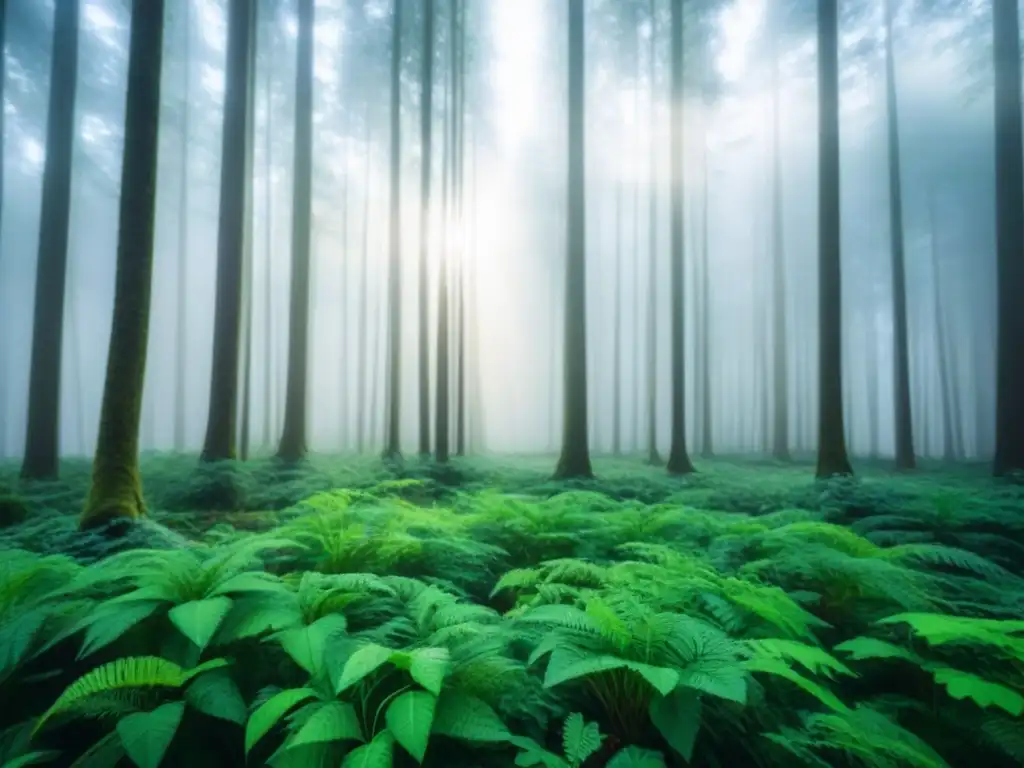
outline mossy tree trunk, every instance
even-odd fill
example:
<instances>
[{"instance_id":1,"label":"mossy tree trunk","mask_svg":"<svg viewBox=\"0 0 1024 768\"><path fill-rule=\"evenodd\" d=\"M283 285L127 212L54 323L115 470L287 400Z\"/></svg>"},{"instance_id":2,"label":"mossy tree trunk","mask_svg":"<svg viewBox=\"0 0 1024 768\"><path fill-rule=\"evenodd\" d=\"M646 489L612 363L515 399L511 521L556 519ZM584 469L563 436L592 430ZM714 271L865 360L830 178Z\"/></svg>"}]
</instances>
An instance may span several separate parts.
<instances>
[{"instance_id":1,"label":"mossy tree trunk","mask_svg":"<svg viewBox=\"0 0 1024 768\"><path fill-rule=\"evenodd\" d=\"M212 364L208 420L201 460L211 462L236 459L236 430L239 390L239 370L243 309L243 291L247 272L245 265L247 207L249 198L249 128L251 63L251 51L255 47L253 5L246 0L230 0L229 8L220 194L220 214L218 228L218 257Z\"/></svg>"},{"instance_id":2,"label":"mossy tree trunk","mask_svg":"<svg viewBox=\"0 0 1024 768\"><path fill-rule=\"evenodd\" d=\"M312 206L312 124L314 52L314 0L299 0L294 151L294 173L292 239L292 273L290 302L287 382L284 424L277 457L286 462L298 462L305 458L307 452L308 354L310 315L309 309Z\"/></svg>"},{"instance_id":3,"label":"mossy tree trunk","mask_svg":"<svg viewBox=\"0 0 1024 768\"><path fill-rule=\"evenodd\" d=\"M819 179L819 426L817 467L816 472L818 478L852 474L846 448L843 413L840 206L839 82L838 57L838 0L818 0L818 7Z\"/></svg>"},{"instance_id":4,"label":"mossy tree trunk","mask_svg":"<svg viewBox=\"0 0 1024 768\"><path fill-rule=\"evenodd\" d=\"M431 196L433 103L435 17L435 0L426 0L423 30L423 54L421 78L421 148L422 156L421 173L420 250L418 283L419 311L418 337L419 389L419 454L425 455L430 453L430 427L429 326L429 303L428 298L429 284L428 263L430 230Z\"/></svg>"},{"instance_id":5,"label":"mossy tree trunk","mask_svg":"<svg viewBox=\"0 0 1024 768\"><path fill-rule=\"evenodd\" d=\"M569 0L568 49L568 137L567 244L565 283L565 318L563 412L564 423L561 454L555 472L555 478L564 479L593 476L589 454L588 419L586 298L586 193L585 158L585 0Z\"/></svg>"},{"instance_id":6,"label":"mossy tree trunk","mask_svg":"<svg viewBox=\"0 0 1024 768\"><path fill-rule=\"evenodd\" d=\"M58 476L60 447L59 439L65 295L66 287L78 63L80 0L67 0L57 4L55 12L45 162L38 248L27 426L21 476L31 479L52 479Z\"/></svg>"},{"instance_id":7,"label":"mossy tree trunk","mask_svg":"<svg viewBox=\"0 0 1024 768\"><path fill-rule=\"evenodd\" d=\"M153 256L164 17L164 0L134 0L132 7L124 143L119 212L119 229L114 308L98 439L89 494L80 521L80 528L89 528L117 518L136 518L145 513L138 461L138 439L147 352L153 269Z\"/></svg>"},{"instance_id":8,"label":"mossy tree trunk","mask_svg":"<svg viewBox=\"0 0 1024 768\"><path fill-rule=\"evenodd\" d=\"M996 223L998 294L996 442L994 472L997 476L1024 470L1024 328L1024 304L1018 296L1024 281L1024 231L1019 220L1024 206L1024 160L1022 146L1021 63L1018 4L1013 2L995 2L993 6L995 93Z\"/></svg>"},{"instance_id":9,"label":"mossy tree trunk","mask_svg":"<svg viewBox=\"0 0 1024 768\"><path fill-rule=\"evenodd\" d=\"M885 48L889 213L893 303L893 334L895 461L898 470L913 470L916 465L913 432L913 423L909 368L907 302L902 195L902 180L898 109L893 49L892 0L885 0L885 17L886 37Z\"/></svg>"},{"instance_id":10,"label":"mossy tree trunk","mask_svg":"<svg viewBox=\"0 0 1024 768\"><path fill-rule=\"evenodd\" d=\"M672 350L671 354L672 388L671 446L667 466L669 474L680 475L692 473L694 469L688 454L686 442L685 349L684 221L684 200L685 194L683 168L684 115L683 110L684 80L683 26L684 0L671 0L671 60L672 64L671 83L671 189L670 193L671 209L671 315L670 322Z\"/></svg>"},{"instance_id":11,"label":"mossy tree trunk","mask_svg":"<svg viewBox=\"0 0 1024 768\"><path fill-rule=\"evenodd\" d=\"M391 68L390 136L389 217L388 314L388 341L386 434L383 455L385 459L399 459L401 455L400 435L401 417L402 302L401 295L401 69L402 0L393 0Z\"/></svg>"}]
</instances>

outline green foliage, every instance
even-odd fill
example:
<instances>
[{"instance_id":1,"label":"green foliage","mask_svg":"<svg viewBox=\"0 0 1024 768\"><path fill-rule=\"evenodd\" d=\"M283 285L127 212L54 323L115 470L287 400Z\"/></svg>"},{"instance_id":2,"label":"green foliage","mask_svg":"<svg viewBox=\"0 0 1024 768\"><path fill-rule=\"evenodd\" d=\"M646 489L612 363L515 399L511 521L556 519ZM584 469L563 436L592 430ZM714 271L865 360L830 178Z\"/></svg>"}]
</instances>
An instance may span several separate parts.
<instances>
[{"instance_id":1,"label":"green foliage","mask_svg":"<svg viewBox=\"0 0 1024 768\"><path fill-rule=\"evenodd\" d=\"M39 489L26 520L0 534L11 546L0 552L0 696L19 705L0 720L0 765L184 765L212 749L211 764L290 766L527 766L647 768L676 764L787 766L928 766L1020 763L1024 758L1024 590L1018 491L1001 485L983 492L968 478L946 478L940 491L919 479L809 481L787 471L722 464L682 482L611 464L601 480L554 484L523 466L500 472L454 462L451 477L416 463L384 469L355 461L352 466L293 470L261 463L233 468L237 502L264 512L194 513L180 508L200 498L169 477L153 481L154 519L183 533L183 544L86 556L61 535L59 506L77 502L69 487Z\"/></svg>"}]
</instances>

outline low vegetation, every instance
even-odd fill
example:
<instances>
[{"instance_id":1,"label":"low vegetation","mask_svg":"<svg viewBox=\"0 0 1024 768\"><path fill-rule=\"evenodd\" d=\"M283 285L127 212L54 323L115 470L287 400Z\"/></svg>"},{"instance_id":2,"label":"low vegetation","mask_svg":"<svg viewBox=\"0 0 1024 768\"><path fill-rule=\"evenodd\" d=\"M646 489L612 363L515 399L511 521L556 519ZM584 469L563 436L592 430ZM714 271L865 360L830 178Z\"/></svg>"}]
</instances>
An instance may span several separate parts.
<instances>
[{"instance_id":1,"label":"low vegetation","mask_svg":"<svg viewBox=\"0 0 1024 768\"><path fill-rule=\"evenodd\" d=\"M104 532L73 533L87 475L69 467L61 484L20 486L0 474L5 503L26 512L0 535L0 766L300 766L509 766L643 768L662 766L1006 766L1024 763L1024 538L1021 489L964 471L897 478L879 474L821 484L807 482L806 470L716 461L682 482L627 462L599 466L603 480L569 486L552 484L527 460L505 468L475 463L439 470L411 462L401 471L372 464L325 462L286 476L270 462L241 471L237 510L203 510L204 482L181 457L150 457L144 466L157 544L100 547Z\"/></svg>"}]
</instances>

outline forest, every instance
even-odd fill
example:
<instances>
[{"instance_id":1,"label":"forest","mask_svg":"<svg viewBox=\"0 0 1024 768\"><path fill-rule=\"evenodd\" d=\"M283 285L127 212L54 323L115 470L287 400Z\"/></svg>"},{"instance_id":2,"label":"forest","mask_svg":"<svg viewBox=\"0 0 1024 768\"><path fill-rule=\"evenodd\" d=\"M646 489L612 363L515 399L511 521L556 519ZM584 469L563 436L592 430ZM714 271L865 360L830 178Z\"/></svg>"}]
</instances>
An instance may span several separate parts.
<instances>
[{"instance_id":1,"label":"forest","mask_svg":"<svg viewBox=\"0 0 1024 768\"><path fill-rule=\"evenodd\" d=\"M1009 0L0 0L0 767L121 768L504 768L998 768L1024 765L1024 301L1024 116L1019 1Z\"/></svg>"}]
</instances>

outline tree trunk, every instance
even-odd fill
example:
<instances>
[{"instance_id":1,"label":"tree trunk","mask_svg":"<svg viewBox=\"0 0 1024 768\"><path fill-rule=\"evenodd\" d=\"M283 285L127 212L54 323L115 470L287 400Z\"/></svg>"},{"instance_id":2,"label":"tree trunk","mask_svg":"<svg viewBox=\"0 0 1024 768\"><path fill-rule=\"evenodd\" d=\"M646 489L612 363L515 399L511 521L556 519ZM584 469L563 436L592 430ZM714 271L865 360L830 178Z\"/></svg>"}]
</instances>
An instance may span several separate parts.
<instances>
[{"instance_id":1,"label":"tree trunk","mask_svg":"<svg viewBox=\"0 0 1024 768\"><path fill-rule=\"evenodd\" d=\"M272 138L273 116L273 39L274 21L272 15L268 14L267 24L266 79L266 97L265 102L266 114L264 158L265 162L264 210L265 226L265 272L264 301L265 308L264 329L264 386L263 443L268 449L275 441L276 417L276 403L274 339L273 326L274 309L273 294L273 213L273 147Z\"/></svg>"},{"instance_id":2,"label":"tree trunk","mask_svg":"<svg viewBox=\"0 0 1024 768\"><path fill-rule=\"evenodd\" d=\"M555 478L592 477L588 440L586 301L586 189L585 166L585 21L584 0L569 0L568 49L568 145L567 248L565 290L564 393L562 450L555 472Z\"/></svg>"},{"instance_id":3,"label":"tree trunk","mask_svg":"<svg viewBox=\"0 0 1024 768\"><path fill-rule=\"evenodd\" d=\"M998 288L998 324L996 446L993 472L998 476L1024 471L1024 368L1024 305L1017 296L1024 281L1024 231L1019 222L1024 203L1024 160L1022 146L1021 64L1018 4L1013 2L997 2L993 4L995 95L996 221Z\"/></svg>"},{"instance_id":4,"label":"tree trunk","mask_svg":"<svg viewBox=\"0 0 1024 768\"><path fill-rule=\"evenodd\" d=\"M278 457L285 462L298 462L306 456L309 322L312 208L311 203L312 173L312 126L314 51L314 0L298 0L298 23L294 174L292 240L292 273L289 322L288 364L285 417Z\"/></svg>"},{"instance_id":5,"label":"tree trunk","mask_svg":"<svg viewBox=\"0 0 1024 768\"><path fill-rule=\"evenodd\" d=\"M401 458L400 434L401 414L402 303L401 298L401 102L401 56L402 0L394 0L392 26L390 130L389 231L388 303L389 333L387 376L387 412L386 425L387 431L383 454L384 458L392 460Z\"/></svg>"},{"instance_id":6,"label":"tree trunk","mask_svg":"<svg viewBox=\"0 0 1024 768\"><path fill-rule=\"evenodd\" d=\"M820 478L852 474L845 443L843 406L840 211L839 79L838 74L838 0L818 0L819 158L819 424L818 453L816 475Z\"/></svg>"},{"instance_id":7,"label":"tree trunk","mask_svg":"<svg viewBox=\"0 0 1024 768\"><path fill-rule=\"evenodd\" d=\"M891 245L893 318L893 339L895 462L898 470L913 470L916 464L913 436L912 402L910 394L906 279L902 200L902 180L898 109L893 52L892 0L885 0L886 41L885 46L887 133L889 177L889 218Z\"/></svg>"},{"instance_id":8,"label":"tree trunk","mask_svg":"<svg viewBox=\"0 0 1024 768\"><path fill-rule=\"evenodd\" d=\"M176 368L174 412L174 449L179 452L185 452L187 445L187 398L186 391L188 379L188 298L189 212L189 154L190 140L192 32L191 12L192 0L182 0L183 48L183 71L184 75L180 132L179 165L178 238L176 344Z\"/></svg>"},{"instance_id":9,"label":"tree trunk","mask_svg":"<svg viewBox=\"0 0 1024 768\"><path fill-rule=\"evenodd\" d=\"M455 83L455 114L457 139L454 152L455 164L454 189L457 230L456 273L456 347L455 362L456 384L455 407L455 454L460 457L466 455L466 304L465 263L463 242L464 230L463 203L464 188L465 106L464 90L465 70L466 6L463 0L456 4L460 11L457 39L458 49Z\"/></svg>"},{"instance_id":10,"label":"tree trunk","mask_svg":"<svg viewBox=\"0 0 1024 768\"><path fill-rule=\"evenodd\" d=\"M658 180L656 143L653 137L657 134L656 83L657 18L655 0L650 0L649 9L651 28L649 59L649 121L652 138L649 144L648 170L649 194L648 229L648 287L646 327L647 441L647 461L654 466L660 466L662 462L657 446L657 294L658 290L657 245Z\"/></svg>"},{"instance_id":11,"label":"tree trunk","mask_svg":"<svg viewBox=\"0 0 1024 768\"><path fill-rule=\"evenodd\" d=\"M361 454L366 451L366 431L368 414L372 412L366 401L366 390L368 370L369 294L368 268L369 260L369 241L371 176L370 109L367 105L364 147L366 154L363 185L362 243L361 247L357 345L358 349L357 382L357 398L356 451Z\"/></svg>"},{"instance_id":12,"label":"tree trunk","mask_svg":"<svg viewBox=\"0 0 1024 768\"><path fill-rule=\"evenodd\" d=\"M428 295L429 285L428 262L430 237L432 133L433 111L432 106L434 50L435 0L426 0L424 26L421 90L421 147L422 155L421 178L420 248L418 285L419 305L419 454L425 455L430 453L430 427L429 398L430 392L429 369L429 316Z\"/></svg>"},{"instance_id":13,"label":"tree trunk","mask_svg":"<svg viewBox=\"0 0 1024 768\"><path fill-rule=\"evenodd\" d=\"M164 0L134 0L132 10L119 219L119 234L114 307L99 432L89 494L80 519L81 529L97 526L118 518L135 519L145 513L138 462L138 432L146 363L152 283L154 234L163 41Z\"/></svg>"},{"instance_id":14,"label":"tree trunk","mask_svg":"<svg viewBox=\"0 0 1024 768\"><path fill-rule=\"evenodd\" d=\"M451 253L449 236L454 168L455 126L453 106L456 50L456 2L452 1L449 11L449 59L448 78L445 84L443 126L442 232L438 276L436 361L435 448L435 460L439 463L447 462L450 455L450 372L449 277Z\"/></svg>"},{"instance_id":15,"label":"tree trunk","mask_svg":"<svg viewBox=\"0 0 1024 768\"><path fill-rule=\"evenodd\" d=\"M773 229L772 244L773 248L771 337L773 353L773 386L774 392L772 438L772 454L775 459L788 462L790 458L789 437L789 384L788 357L789 343L786 325L786 268L784 230L784 209L781 146L781 113L780 102L778 37L779 31L779 11L769 11L771 18L771 46L773 137L772 158L773 191L772 212Z\"/></svg>"},{"instance_id":16,"label":"tree trunk","mask_svg":"<svg viewBox=\"0 0 1024 768\"><path fill-rule=\"evenodd\" d=\"M864 366L868 400L869 454L872 459L876 459L880 456L879 403L879 392L877 370L877 356L878 338L875 308L872 303L869 316L865 325L867 336L866 351L867 359Z\"/></svg>"},{"instance_id":17,"label":"tree trunk","mask_svg":"<svg viewBox=\"0 0 1024 768\"><path fill-rule=\"evenodd\" d=\"M218 228L218 257L212 369L207 429L201 461L208 462L236 459L236 427L239 391L239 377L245 269L247 185L249 116L250 50L254 45L252 7L248 0L230 0L229 11L220 195L220 216Z\"/></svg>"},{"instance_id":18,"label":"tree trunk","mask_svg":"<svg viewBox=\"0 0 1024 768\"><path fill-rule=\"evenodd\" d=\"M622 211L623 183L619 180L616 184L615 199L615 217L614 276L613 289L614 293L613 304L613 353L612 374L613 378L612 397L612 454L617 457L621 456L622 449L621 438L622 407L622 352L621 348L622 326Z\"/></svg>"},{"instance_id":19,"label":"tree trunk","mask_svg":"<svg viewBox=\"0 0 1024 768\"><path fill-rule=\"evenodd\" d=\"M671 314L670 322L672 345L672 422L671 449L666 468L671 475L691 474L695 470L689 458L686 443L685 350L684 219L684 181L683 166L684 116L683 112L684 82L683 26L684 0L671 0L672 40L671 56L672 62L671 147L670 155L671 169Z\"/></svg>"},{"instance_id":20,"label":"tree trunk","mask_svg":"<svg viewBox=\"0 0 1024 768\"><path fill-rule=\"evenodd\" d=\"M258 5L253 3L250 25L246 94L245 161L244 177L245 181L243 235L243 272L245 276L244 313L245 346L242 367L242 392L240 446L240 458L244 461L249 459L251 442L252 366L254 350L254 288L255 284L254 245L255 234L253 222L254 190L255 111L256 73L258 38Z\"/></svg>"},{"instance_id":21,"label":"tree trunk","mask_svg":"<svg viewBox=\"0 0 1024 768\"><path fill-rule=\"evenodd\" d=\"M338 402L339 451L345 452L348 446L348 437L350 430L348 375L350 370L348 344L349 336L348 317L348 263L350 174L351 175L350 149L347 119L343 129L343 185L340 215L341 223L341 254L340 265L341 287L340 310L341 322L338 331L340 343L339 355ZM344 92L340 97L344 99Z\"/></svg>"},{"instance_id":22,"label":"tree trunk","mask_svg":"<svg viewBox=\"0 0 1024 768\"><path fill-rule=\"evenodd\" d=\"M55 479L59 471L60 394L62 378L62 354L74 139L75 135L75 107L78 72L79 20L79 0L68 0L56 6L54 25L45 164L43 182L36 278L27 427L21 476L28 479Z\"/></svg>"},{"instance_id":23,"label":"tree trunk","mask_svg":"<svg viewBox=\"0 0 1024 768\"><path fill-rule=\"evenodd\" d=\"M710 169L706 138L705 136L703 155L703 165L702 216L700 309L702 316L699 344L702 398L701 403L701 454L703 458L711 458L714 453L713 410L714 399L711 384L711 353L710 346L712 327L710 280L711 271L710 262L710 228L709 221L710 199Z\"/></svg>"},{"instance_id":24,"label":"tree trunk","mask_svg":"<svg viewBox=\"0 0 1024 768\"><path fill-rule=\"evenodd\" d=\"M944 307L943 300L938 242L938 223L934 189L929 193L929 213L933 298L933 316L935 332L935 347L942 413L943 461L952 462L956 457L953 407L948 355L947 313Z\"/></svg>"}]
</instances>

